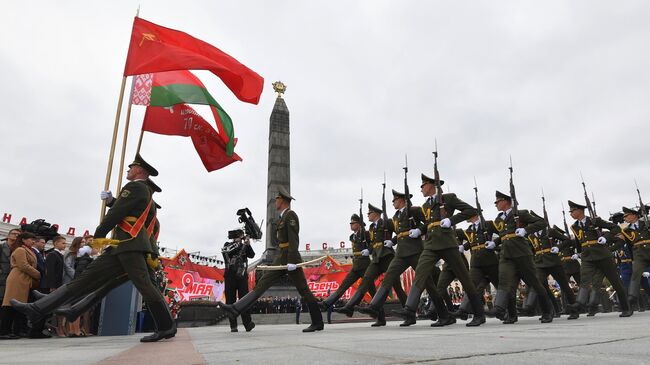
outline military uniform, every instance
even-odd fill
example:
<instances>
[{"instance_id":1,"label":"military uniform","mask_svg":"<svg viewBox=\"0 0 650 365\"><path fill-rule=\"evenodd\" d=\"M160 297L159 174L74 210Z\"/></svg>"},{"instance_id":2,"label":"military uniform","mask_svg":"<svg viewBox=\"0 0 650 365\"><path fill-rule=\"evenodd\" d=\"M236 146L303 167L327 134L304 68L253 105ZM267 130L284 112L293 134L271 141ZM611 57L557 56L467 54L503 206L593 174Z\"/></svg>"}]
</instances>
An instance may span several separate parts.
<instances>
[{"instance_id":1,"label":"military uniform","mask_svg":"<svg viewBox=\"0 0 650 365\"><path fill-rule=\"evenodd\" d=\"M458 278L458 275L455 273L453 268L446 262L444 262L441 268L438 271L437 266L434 270L434 281L437 275L438 277L436 281L437 285L437 290L440 295L445 303L449 311L454 310L454 306L451 299L447 289L454 280ZM469 272L469 264L465 255L461 254L460 256L466 270ZM436 273L439 271L439 274Z\"/></svg>"},{"instance_id":2,"label":"military uniform","mask_svg":"<svg viewBox=\"0 0 650 365\"><path fill-rule=\"evenodd\" d=\"M417 267L419 258L423 248L423 243L421 238L413 238L409 237L409 230L420 225L424 220L424 216L420 207L413 206L407 213L406 206L395 212L392 221L395 235L391 239L392 243L397 245L396 255L390 263L380 287L368 306L358 308L360 312L376 317L384 303L391 289L400 279L400 275L409 267L416 269ZM439 318L449 318L449 315L440 297L437 293L436 286L430 274L427 278L421 278L421 285L426 288L430 296L434 299ZM406 199L406 194L392 190L394 199ZM414 282L412 288L416 286Z\"/></svg>"},{"instance_id":3,"label":"military uniform","mask_svg":"<svg viewBox=\"0 0 650 365\"><path fill-rule=\"evenodd\" d=\"M650 264L650 232L647 225L649 223L639 220L630 225L621 231L623 237L628 246L632 248L633 259L632 266L632 273L629 285L628 294L631 302L636 303L640 296L640 287L643 273ZM639 215L639 212L627 208L623 208L625 214L634 214Z\"/></svg>"},{"instance_id":4,"label":"military uniform","mask_svg":"<svg viewBox=\"0 0 650 365\"><path fill-rule=\"evenodd\" d=\"M459 252L458 243L453 226L472 217L476 214L476 210L468 204L462 201L452 193L442 194L440 201L434 196L428 198L421 208L423 219L418 228L423 233L424 239L423 250L416 269L414 283L409 294L407 301L406 309L416 309L422 291L428 277L430 277L434 266L441 258L451 268L462 284L465 295L469 297L470 303L475 314L473 321L466 325L475 326L485 322L483 302L470 278L469 273ZM435 180L422 174L422 184L438 184ZM442 221L448 217L449 226L443 227ZM416 297L415 307L411 300ZM441 179L439 185L445 184Z\"/></svg>"},{"instance_id":5,"label":"military uniform","mask_svg":"<svg viewBox=\"0 0 650 365\"><path fill-rule=\"evenodd\" d=\"M352 268L347 274L335 292L323 301L321 307L326 310L328 307L333 306L340 297L359 279L363 277L370 263L370 253L372 249L370 235L361 225L363 224L359 215L355 214L351 218L351 224L356 223L360 225L359 230L351 234L349 238L352 244L353 256ZM374 284L368 289L372 295L376 294Z\"/></svg>"},{"instance_id":6,"label":"military uniform","mask_svg":"<svg viewBox=\"0 0 650 365\"><path fill-rule=\"evenodd\" d=\"M531 313L536 307L536 297L540 294L546 294L553 305L556 315L561 314L561 309L553 293L548 285L548 275L552 276L559 285L562 293L566 298L567 302L571 304L575 302L575 296L569 285L566 275L562 266L562 262L560 256L553 250L559 251L559 247L556 246L556 241L565 237L553 228L547 229L533 233L528 236L534 255L533 259L538 279L543 285L546 290L545 293L539 293L529 290L529 295L526 299L525 306Z\"/></svg>"},{"instance_id":7,"label":"military uniform","mask_svg":"<svg viewBox=\"0 0 650 365\"><path fill-rule=\"evenodd\" d=\"M352 317L354 311L354 307L360 303L366 293L370 292L373 297L375 294L375 281L379 276L387 271L391 262L395 255L395 250L391 247L384 246L384 239L392 237L393 230L392 220L385 222L381 217L375 222L371 222L368 232L371 251L371 261L363 275L363 279L354 294L342 308L334 310ZM406 302L406 295L398 279L393 285L394 290L402 305ZM378 321L372 326L381 326L385 325L385 319L383 309L378 312ZM369 211L381 214L382 210L375 207L369 203L368 207Z\"/></svg>"},{"instance_id":8,"label":"military uniform","mask_svg":"<svg viewBox=\"0 0 650 365\"><path fill-rule=\"evenodd\" d=\"M251 307L258 298L284 275L288 275L302 298L303 302L307 304L311 318L311 325L302 332L312 332L322 330L323 326L322 316L315 297L309 288L302 268L298 267L294 270L270 270L265 272L257 283L252 291L231 305L220 303L219 304L229 318L236 317ZM299 220L297 214L287 207L281 214L278 222L276 234L279 244L280 254L275 257L272 266L289 265L295 265L301 263L302 259L299 253ZM294 199L283 187L279 187L278 198L289 202Z\"/></svg>"},{"instance_id":9,"label":"military uniform","mask_svg":"<svg viewBox=\"0 0 650 365\"><path fill-rule=\"evenodd\" d=\"M527 232L536 232L546 227L543 219L533 215L528 210L520 210L514 212L512 207L505 212L501 212L493 222L492 227L488 227L490 234L495 233L500 237L495 239L495 243L500 246L499 277L499 286L494 303L493 313L500 319L504 319L508 301L516 292L520 278L525 282L527 286L531 287L539 293L545 293L544 286L537 277L532 258L533 254L528 239L514 233L518 228L522 228ZM541 319L543 323L552 322L550 303L546 296L539 296L539 303L543 314ZM497 191L496 198L512 201L510 196ZM518 221L515 220L515 213L518 217Z\"/></svg>"},{"instance_id":10,"label":"military uniform","mask_svg":"<svg viewBox=\"0 0 650 365\"><path fill-rule=\"evenodd\" d=\"M499 285L498 259L494 248L490 249L486 247L486 238L484 233L479 228L479 222L477 219L476 223L471 223L466 230L457 229L456 234L458 239L463 245L465 251L470 251L469 275L480 296L486 289L490 290L490 283L497 289ZM466 319L467 314L472 312L471 305L469 301L469 297L465 295L457 313L460 318ZM491 221L485 221L487 226L493 225Z\"/></svg>"},{"instance_id":11,"label":"military uniform","mask_svg":"<svg viewBox=\"0 0 650 365\"><path fill-rule=\"evenodd\" d=\"M46 315L63 303L75 298L80 298L100 288L107 283L125 274L141 294L157 326L157 330L154 335L143 338L143 342L155 341L175 336L176 328L164 298L151 279L145 257L153 252L151 241L156 219L156 207L152 197L153 192L144 180L136 180L128 183L123 187L119 196L95 231L94 236L95 241L104 237L115 228L114 239L119 240L119 244L109 247L83 271L81 275L69 283L62 286L54 292L30 304L11 303L17 310L22 311L32 319ZM140 166L152 176L157 176L157 171L143 160L140 155L136 155L136 159L129 167Z\"/></svg>"},{"instance_id":12,"label":"military uniform","mask_svg":"<svg viewBox=\"0 0 650 365\"><path fill-rule=\"evenodd\" d=\"M597 273L603 274L609 281L617 292L622 312L621 316L628 316L632 314L624 287L616 269L615 263L607 241L615 242L615 235L621 232L621 228L617 225L597 217L584 217L583 221L576 221L571 226L576 242L582 248L581 257L582 261L581 268L581 284L576 301L570 308L575 312L585 309L588 302L596 302L598 287L594 287ZM569 201L570 209L586 209L586 207ZM607 234L601 234L600 229L610 230ZM605 243L599 243L605 238Z\"/></svg>"},{"instance_id":13,"label":"military uniform","mask_svg":"<svg viewBox=\"0 0 650 365\"><path fill-rule=\"evenodd\" d=\"M568 233L561 230L557 230L555 231L561 233L562 237L555 237L561 241L558 246L560 251L559 254L561 258L563 269L567 278L573 278L577 285L580 285L581 281L580 268L580 263L577 258L581 250L578 244L576 248L575 240L567 236Z\"/></svg>"}]
</instances>

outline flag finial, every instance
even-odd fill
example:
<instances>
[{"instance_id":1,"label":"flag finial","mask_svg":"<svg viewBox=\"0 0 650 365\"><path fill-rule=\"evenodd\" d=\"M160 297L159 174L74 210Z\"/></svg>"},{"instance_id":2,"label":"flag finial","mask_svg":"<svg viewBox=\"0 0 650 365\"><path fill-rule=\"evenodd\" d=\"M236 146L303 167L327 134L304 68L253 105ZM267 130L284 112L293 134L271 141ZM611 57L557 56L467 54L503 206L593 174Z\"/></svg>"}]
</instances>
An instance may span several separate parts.
<instances>
[{"instance_id":1,"label":"flag finial","mask_svg":"<svg viewBox=\"0 0 650 365\"><path fill-rule=\"evenodd\" d=\"M286 91L286 85L284 84L280 81L277 81L273 83L272 84L274 91L278 93L278 97L282 97L282 96Z\"/></svg>"}]
</instances>

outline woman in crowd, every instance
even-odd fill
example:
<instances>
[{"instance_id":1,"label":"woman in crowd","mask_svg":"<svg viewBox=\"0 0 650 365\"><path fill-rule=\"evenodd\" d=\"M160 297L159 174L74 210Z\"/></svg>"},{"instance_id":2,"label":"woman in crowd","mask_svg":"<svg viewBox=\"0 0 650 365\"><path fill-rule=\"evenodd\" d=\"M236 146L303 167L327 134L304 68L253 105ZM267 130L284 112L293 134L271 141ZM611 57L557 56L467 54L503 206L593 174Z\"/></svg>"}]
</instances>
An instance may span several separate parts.
<instances>
[{"instance_id":1,"label":"woman in crowd","mask_svg":"<svg viewBox=\"0 0 650 365\"><path fill-rule=\"evenodd\" d=\"M40 273L36 268L36 256L31 248L34 244L36 240L36 236L30 232L25 232L18 235L16 240L15 247L10 259L11 265L11 270L7 279L5 295L2 302L2 320L0 324L0 339L12 339L19 338L19 334L12 331L13 323L18 317L18 312L15 311L10 304L10 299L16 299L23 302L28 300L30 288L38 288L41 276Z\"/></svg>"},{"instance_id":2,"label":"woman in crowd","mask_svg":"<svg viewBox=\"0 0 650 365\"><path fill-rule=\"evenodd\" d=\"M79 250L83 245L84 241L82 237L75 237L72 242L67 252L64 256L64 265L63 284L66 284L73 280L75 276L75 261Z\"/></svg>"},{"instance_id":3,"label":"woman in crowd","mask_svg":"<svg viewBox=\"0 0 650 365\"><path fill-rule=\"evenodd\" d=\"M89 332L89 328L88 323L90 319L90 315L89 312L85 312L82 316L69 324L69 328L68 337L85 337ZM80 276L87 266L91 263L93 259L91 258L92 248L89 246L82 246L78 251L76 255L75 263L74 268L75 273L74 276L75 279ZM82 320L83 320L85 330L81 331L80 325Z\"/></svg>"}]
</instances>

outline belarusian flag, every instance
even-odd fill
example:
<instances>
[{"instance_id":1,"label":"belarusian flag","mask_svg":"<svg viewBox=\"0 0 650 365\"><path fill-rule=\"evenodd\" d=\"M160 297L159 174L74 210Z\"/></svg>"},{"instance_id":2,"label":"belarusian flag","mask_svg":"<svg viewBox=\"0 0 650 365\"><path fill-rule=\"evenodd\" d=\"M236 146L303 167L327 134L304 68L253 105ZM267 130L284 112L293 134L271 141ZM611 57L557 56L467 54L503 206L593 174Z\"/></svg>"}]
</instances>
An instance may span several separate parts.
<instances>
[{"instance_id":1,"label":"belarusian flag","mask_svg":"<svg viewBox=\"0 0 650 365\"><path fill-rule=\"evenodd\" d=\"M191 137L195 148L207 170L212 171L222 168L236 161L243 160L234 152L231 157L226 153L225 144L217 131L200 115L192 108L188 105L182 104L178 104L171 107L160 107L148 106L144 119L142 129L149 132L166 135L173 135Z\"/></svg>"},{"instance_id":2,"label":"belarusian flag","mask_svg":"<svg viewBox=\"0 0 650 365\"><path fill-rule=\"evenodd\" d=\"M240 100L254 104L258 104L264 81L262 77L229 55L215 47L183 32L163 27L135 16L124 74L127 76L168 71L197 69L208 70L217 75Z\"/></svg>"},{"instance_id":3,"label":"belarusian flag","mask_svg":"<svg viewBox=\"0 0 650 365\"><path fill-rule=\"evenodd\" d=\"M226 145L226 150L229 156L233 154L235 141L234 134L234 128L230 117L210 94L200 80L188 70L172 71L138 75L134 79L131 103L135 105L166 107L184 103L210 105L219 131L220 137Z\"/></svg>"}]
</instances>

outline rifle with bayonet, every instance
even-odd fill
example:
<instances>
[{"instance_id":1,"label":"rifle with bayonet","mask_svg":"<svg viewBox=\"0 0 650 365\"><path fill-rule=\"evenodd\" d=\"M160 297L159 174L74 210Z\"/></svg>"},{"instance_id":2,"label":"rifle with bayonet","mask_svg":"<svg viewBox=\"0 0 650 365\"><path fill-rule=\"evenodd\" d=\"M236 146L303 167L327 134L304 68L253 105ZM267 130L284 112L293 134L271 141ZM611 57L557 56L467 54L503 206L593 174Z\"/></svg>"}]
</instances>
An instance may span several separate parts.
<instances>
[{"instance_id":1,"label":"rifle with bayonet","mask_svg":"<svg viewBox=\"0 0 650 365\"><path fill-rule=\"evenodd\" d=\"M521 228L520 225L518 211L518 201L516 197L515 186L513 180L513 172L512 159L510 155L510 164L509 169L510 175L510 179L509 183L510 187L510 194L512 201L512 213L515 221L516 227Z\"/></svg>"},{"instance_id":2,"label":"rifle with bayonet","mask_svg":"<svg viewBox=\"0 0 650 365\"><path fill-rule=\"evenodd\" d=\"M483 236L483 240L487 241L488 240L488 235L486 221L483 215L481 206L478 195L478 191L476 179L474 176L475 187L474 185L476 207L479 218L479 231Z\"/></svg>"},{"instance_id":3,"label":"rifle with bayonet","mask_svg":"<svg viewBox=\"0 0 650 365\"><path fill-rule=\"evenodd\" d=\"M367 244L366 240L365 229L365 224L363 216L363 209L362 211L363 203L363 188L361 188L361 193L359 201L359 206L360 226L360 231L359 231L361 238L362 242L364 242Z\"/></svg>"},{"instance_id":4,"label":"rifle with bayonet","mask_svg":"<svg viewBox=\"0 0 650 365\"><path fill-rule=\"evenodd\" d=\"M640 212L644 220L646 229L647 229L650 223L648 220L648 213L645 205L642 200L639 188L637 183L635 179L635 184L638 197L639 200Z\"/></svg>"},{"instance_id":5,"label":"rifle with bayonet","mask_svg":"<svg viewBox=\"0 0 650 365\"><path fill-rule=\"evenodd\" d=\"M382 185L382 221L383 219L384 240L390 240L392 237L392 233L389 228L388 223L388 218L386 204L385 192L386 188L386 177L384 172L384 179Z\"/></svg>"},{"instance_id":6,"label":"rifle with bayonet","mask_svg":"<svg viewBox=\"0 0 650 365\"><path fill-rule=\"evenodd\" d=\"M563 203L562 204L562 211L563 219L564 229L567 236L570 237L570 233L569 228L567 224L565 210Z\"/></svg>"},{"instance_id":7,"label":"rifle with bayonet","mask_svg":"<svg viewBox=\"0 0 650 365\"><path fill-rule=\"evenodd\" d=\"M407 178L408 170L408 164L407 155L405 155L405 166L403 167L404 173L404 191L406 203L406 207L405 211L408 222L409 229L417 228L416 227L413 217L411 216L411 212L412 202L410 196Z\"/></svg>"},{"instance_id":8,"label":"rifle with bayonet","mask_svg":"<svg viewBox=\"0 0 650 365\"><path fill-rule=\"evenodd\" d=\"M543 203L543 217L546 224L546 237L549 238L550 238L549 234L551 228L548 215L546 208L545 201L545 195L542 187L542 194L541 198Z\"/></svg>"},{"instance_id":9,"label":"rifle with bayonet","mask_svg":"<svg viewBox=\"0 0 650 365\"><path fill-rule=\"evenodd\" d=\"M446 212L444 206L444 201L442 195L442 190L440 181L440 177L437 160L438 158L437 144L437 140L434 140L435 144L435 151L431 153L433 153L434 157L434 177L436 189L436 201L438 204L438 211L440 220L446 218Z\"/></svg>"},{"instance_id":10,"label":"rifle with bayonet","mask_svg":"<svg viewBox=\"0 0 650 365\"><path fill-rule=\"evenodd\" d=\"M589 198L586 188L586 185L583 177L581 172L580 174L581 178L581 182L583 189L585 201L589 214L592 219L597 217L596 213L595 208L592 204L592 202Z\"/></svg>"}]
</instances>

